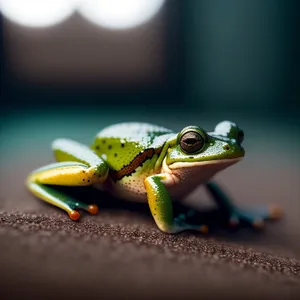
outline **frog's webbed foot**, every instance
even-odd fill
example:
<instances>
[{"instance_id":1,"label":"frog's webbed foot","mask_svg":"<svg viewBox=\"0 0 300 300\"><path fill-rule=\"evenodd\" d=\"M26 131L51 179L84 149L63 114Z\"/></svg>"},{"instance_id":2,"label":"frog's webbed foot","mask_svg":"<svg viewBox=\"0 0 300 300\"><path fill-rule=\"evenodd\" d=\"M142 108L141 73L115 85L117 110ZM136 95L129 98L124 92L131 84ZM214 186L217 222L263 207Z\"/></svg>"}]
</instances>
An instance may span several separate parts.
<instances>
[{"instance_id":1,"label":"frog's webbed foot","mask_svg":"<svg viewBox=\"0 0 300 300\"><path fill-rule=\"evenodd\" d=\"M174 218L174 223L175 227L180 228L181 228L184 230L193 230L198 231L204 234L208 233L209 229L207 225L201 224L203 225L190 224L186 222L186 219L191 216L189 216L190 212L189 212L185 214L183 213L178 216L179 217Z\"/></svg>"},{"instance_id":2,"label":"frog's webbed foot","mask_svg":"<svg viewBox=\"0 0 300 300\"><path fill-rule=\"evenodd\" d=\"M256 208L246 209L238 207L232 203L232 202L219 187L216 183L211 182L206 184L206 187L220 208L224 210L224 213L227 213L229 216L229 224L233 227L235 227L241 223L245 223L252 226L257 229L262 229L264 226L265 220L276 219L280 218L283 213L282 209L276 205L267 205Z\"/></svg>"},{"instance_id":3,"label":"frog's webbed foot","mask_svg":"<svg viewBox=\"0 0 300 300\"><path fill-rule=\"evenodd\" d=\"M267 206L268 205L260 207L251 209L246 209L233 206L229 208L229 223L233 228L241 223L245 223L250 225L257 229L262 229L264 226L265 220L273 220L277 219L281 217L283 213L282 209L278 205L273 205Z\"/></svg>"}]
</instances>

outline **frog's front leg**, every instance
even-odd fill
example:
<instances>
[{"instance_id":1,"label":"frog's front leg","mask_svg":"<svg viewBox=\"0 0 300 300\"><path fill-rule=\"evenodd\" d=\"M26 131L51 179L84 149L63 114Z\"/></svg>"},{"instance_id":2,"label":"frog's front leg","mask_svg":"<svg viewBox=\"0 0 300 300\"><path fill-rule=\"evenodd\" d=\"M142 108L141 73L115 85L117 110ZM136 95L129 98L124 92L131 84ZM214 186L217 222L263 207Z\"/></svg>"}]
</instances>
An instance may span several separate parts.
<instances>
[{"instance_id":1,"label":"frog's front leg","mask_svg":"<svg viewBox=\"0 0 300 300\"><path fill-rule=\"evenodd\" d=\"M240 221L245 222L257 228L262 228L264 224L264 220L269 219L278 219L282 214L281 208L275 205L269 206L265 205L256 209L244 209L240 208L233 204L231 200L227 196L220 188L215 182L210 182L205 185L207 189L214 199L220 208L225 210L229 215L229 223L233 226L238 225Z\"/></svg>"},{"instance_id":2,"label":"frog's front leg","mask_svg":"<svg viewBox=\"0 0 300 300\"><path fill-rule=\"evenodd\" d=\"M59 191L55 186L86 186L95 183L100 183L106 180L108 173L108 166L105 161L100 158L91 150L87 147L71 140L60 139L53 142L53 150L58 163L54 163L36 170L29 174L26 183L29 190L39 198L60 208L66 211L71 219L75 220L79 219L80 215L74 208L81 208L86 210L92 214L96 214L99 208L94 203L89 205L78 201Z\"/></svg>"},{"instance_id":3,"label":"frog's front leg","mask_svg":"<svg viewBox=\"0 0 300 300\"><path fill-rule=\"evenodd\" d=\"M206 233L208 229L206 225L198 226L190 224L185 223L182 218L174 218L173 213L173 205L168 191L166 188L165 184L172 183L174 178L169 174L159 174L147 177L144 181L148 199L148 203L150 208L151 213L159 229L164 232L169 233L175 233L180 232L186 230L197 230Z\"/></svg>"}]
</instances>

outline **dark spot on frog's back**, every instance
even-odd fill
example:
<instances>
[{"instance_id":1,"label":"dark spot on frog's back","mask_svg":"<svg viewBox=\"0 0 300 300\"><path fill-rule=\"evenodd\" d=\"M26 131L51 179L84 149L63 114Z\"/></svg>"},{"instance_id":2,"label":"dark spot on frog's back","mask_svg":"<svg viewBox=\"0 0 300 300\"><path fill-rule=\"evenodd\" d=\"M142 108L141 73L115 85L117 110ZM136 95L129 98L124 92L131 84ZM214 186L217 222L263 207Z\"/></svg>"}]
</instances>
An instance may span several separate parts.
<instances>
[{"instance_id":1,"label":"dark spot on frog's back","mask_svg":"<svg viewBox=\"0 0 300 300\"><path fill-rule=\"evenodd\" d=\"M112 149L112 145L109 145L108 148L110 151Z\"/></svg>"},{"instance_id":2,"label":"dark spot on frog's back","mask_svg":"<svg viewBox=\"0 0 300 300\"><path fill-rule=\"evenodd\" d=\"M114 155L116 158L118 154L116 153Z\"/></svg>"},{"instance_id":3,"label":"dark spot on frog's back","mask_svg":"<svg viewBox=\"0 0 300 300\"><path fill-rule=\"evenodd\" d=\"M124 142L123 144L122 142L121 147L124 148L125 146Z\"/></svg>"}]
</instances>

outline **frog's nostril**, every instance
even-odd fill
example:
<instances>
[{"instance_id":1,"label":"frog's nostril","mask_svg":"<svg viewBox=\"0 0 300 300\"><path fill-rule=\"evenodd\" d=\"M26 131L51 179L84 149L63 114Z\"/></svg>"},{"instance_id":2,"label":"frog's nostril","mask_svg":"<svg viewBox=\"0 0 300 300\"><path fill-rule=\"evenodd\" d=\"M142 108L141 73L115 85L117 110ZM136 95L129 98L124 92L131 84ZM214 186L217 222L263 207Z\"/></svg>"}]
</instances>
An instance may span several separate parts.
<instances>
[{"instance_id":1,"label":"frog's nostril","mask_svg":"<svg viewBox=\"0 0 300 300\"><path fill-rule=\"evenodd\" d=\"M228 151L229 149L230 151L230 146L227 144L223 146L223 149Z\"/></svg>"}]
</instances>

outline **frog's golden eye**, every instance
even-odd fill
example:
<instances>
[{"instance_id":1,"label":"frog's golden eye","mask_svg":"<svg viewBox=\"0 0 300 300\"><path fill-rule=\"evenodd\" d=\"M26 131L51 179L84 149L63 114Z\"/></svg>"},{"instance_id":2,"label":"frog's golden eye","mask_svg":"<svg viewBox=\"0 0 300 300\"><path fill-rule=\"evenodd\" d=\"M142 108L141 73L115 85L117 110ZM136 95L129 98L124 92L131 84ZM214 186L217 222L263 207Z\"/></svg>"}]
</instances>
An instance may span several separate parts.
<instances>
[{"instance_id":1,"label":"frog's golden eye","mask_svg":"<svg viewBox=\"0 0 300 300\"><path fill-rule=\"evenodd\" d=\"M195 131L189 131L185 133L184 133L181 138L180 141L180 146L183 152L187 153L188 154L194 153L200 151L203 147L205 143L205 138L199 133Z\"/></svg>"},{"instance_id":2,"label":"frog's golden eye","mask_svg":"<svg viewBox=\"0 0 300 300\"><path fill-rule=\"evenodd\" d=\"M244 134L243 130L239 130L238 133L238 143L241 144L242 144L242 143L244 139Z\"/></svg>"}]
</instances>

